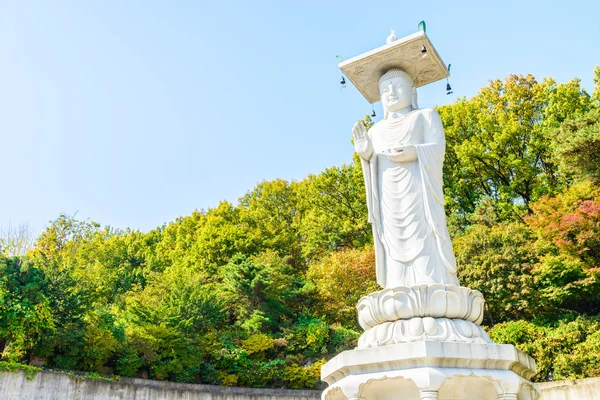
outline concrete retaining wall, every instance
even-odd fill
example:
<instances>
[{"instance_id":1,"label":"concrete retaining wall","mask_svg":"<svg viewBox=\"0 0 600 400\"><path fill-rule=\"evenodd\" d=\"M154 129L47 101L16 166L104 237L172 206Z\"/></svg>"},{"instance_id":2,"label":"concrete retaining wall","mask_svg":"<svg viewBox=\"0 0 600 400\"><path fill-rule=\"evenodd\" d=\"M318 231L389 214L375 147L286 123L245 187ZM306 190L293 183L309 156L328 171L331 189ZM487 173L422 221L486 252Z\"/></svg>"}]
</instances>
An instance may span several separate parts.
<instances>
[{"instance_id":1,"label":"concrete retaining wall","mask_svg":"<svg viewBox=\"0 0 600 400\"><path fill-rule=\"evenodd\" d=\"M543 382L536 385L541 394L541 400L600 400L600 378L587 378L585 379L578 379L573 382L567 381Z\"/></svg>"},{"instance_id":2,"label":"concrete retaining wall","mask_svg":"<svg viewBox=\"0 0 600 400\"><path fill-rule=\"evenodd\" d=\"M109 381L74 378L63 374L43 371L36 374L32 381L27 381L24 371L12 373L6 372L0 373L0 400L7 400L276 400L319 400L321 391L264 389L254 389L164 382L140 379L123 378L116 382Z\"/></svg>"},{"instance_id":3,"label":"concrete retaining wall","mask_svg":"<svg viewBox=\"0 0 600 400\"><path fill-rule=\"evenodd\" d=\"M24 372L0 373L0 400L276 400L319 400L321 392L304 390L253 389L205 385L185 384L126 378L114 382L70 377L64 374L44 371L38 373L31 381L27 380ZM541 400L600 400L600 378L588 378L571 382L567 381L545 382L536 385L541 394Z\"/></svg>"}]
</instances>

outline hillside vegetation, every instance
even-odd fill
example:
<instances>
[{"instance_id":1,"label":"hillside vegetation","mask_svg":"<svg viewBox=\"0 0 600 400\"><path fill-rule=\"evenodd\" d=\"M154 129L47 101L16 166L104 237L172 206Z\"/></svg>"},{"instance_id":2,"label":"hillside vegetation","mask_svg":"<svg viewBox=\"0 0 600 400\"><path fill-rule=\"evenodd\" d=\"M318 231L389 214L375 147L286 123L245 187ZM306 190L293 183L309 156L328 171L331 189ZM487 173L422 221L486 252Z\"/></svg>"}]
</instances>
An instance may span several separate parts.
<instances>
[{"instance_id":1,"label":"hillside vegetation","mask_svg":"<svg viewBox=\"0 0 600 400\"><path fill-rule=\"evenodd\" d=\"M2 362L43 363L52 368L91 371L172 381L260 387L319 388L319 369L326 359L343 350L353 348L360 333L356 320L355 304L362 295L376 290L371 228L368 222L362 171L356 159L353 164L330 168L296 183L279 180L262 182L235 203L222 202L209 210L199 210L149 232L116 229L63 215L49 224L26 255L15 255L15 241L0 241L0 352ZM458 262L460 284L482 291L487 301L485 323L494 341L514 344L537 359L539 371L536 380L575 378L600 375L600 68L596 68L594 93L585 92L577 79L564 83L512 75L503 80L493 80L474 97L438 108L446 130L445 192L448 221Z\"/></svg>"}]
</instances>

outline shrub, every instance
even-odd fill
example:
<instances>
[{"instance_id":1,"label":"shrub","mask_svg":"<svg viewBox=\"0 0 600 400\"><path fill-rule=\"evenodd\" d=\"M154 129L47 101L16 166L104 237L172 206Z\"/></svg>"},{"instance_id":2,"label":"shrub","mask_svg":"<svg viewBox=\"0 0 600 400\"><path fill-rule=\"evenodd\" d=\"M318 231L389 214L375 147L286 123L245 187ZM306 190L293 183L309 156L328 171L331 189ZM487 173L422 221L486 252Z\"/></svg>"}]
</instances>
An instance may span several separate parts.
<instances>
[{"instance_id":1,"label":"shrub","mask_svg":"<svg viewBox=\"0 0 600 400\"><path fill-rule=\"evenodd\" d=\"M264 357L265 353L269 350L274 349L274 343L272 338L267 335L261 333L252 335L247 339L242 342L242 348L246 351L248 355L254 355L259 358Z\"/></svg>"},{"instance_id":2,"label":"shrub","mask_svg":"<svg viewBox=\"0 0 600 400\"><path fill-rule=\"evenodd\" d=\"M329 337L329 327L325 322L311 317L304 316L300 318L297 324L291 330L286 337L288 344L288 350L300 352L305 356L310 357L318 356L327 353L327 344Z\"/></svg>"},{"instance_id":3,"label":"shrub","mask_svg":"<svg viewBox=\"0 0 600 400\"><path fill-rule=\"evenodd\" d=\"M494 342L511 344L535 358L538 372L534 380L539 381L591 376L587 374L598 369L597 352L593 350L598 348L598 337L594 335L600 328L598 317L575 317L567 314L556 321L538 321L532 322L522 321L513 321L496 325L488 332ZM573 361L573 365L568 364Z\"/></svg>"}]
</instances>

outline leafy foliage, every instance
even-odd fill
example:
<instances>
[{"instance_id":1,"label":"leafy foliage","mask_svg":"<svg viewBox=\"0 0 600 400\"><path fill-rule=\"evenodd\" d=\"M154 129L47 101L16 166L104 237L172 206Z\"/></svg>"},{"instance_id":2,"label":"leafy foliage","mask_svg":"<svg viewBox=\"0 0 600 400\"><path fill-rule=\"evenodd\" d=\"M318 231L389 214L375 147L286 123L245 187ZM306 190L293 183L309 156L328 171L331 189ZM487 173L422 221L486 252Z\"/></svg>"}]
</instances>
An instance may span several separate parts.
<instances>
[{"instance_id":1,"label":"leafy foliage","mask_svg":"<svg viewBox=\"0 0 600 400\"><path fill-rule=\"evenodd\" d=\"M445 191L447 209L459 228L471 224L471 217L485 198L491 200L495 212L500 219L519 219L530 211L529 204L544 195L555 193L562 183L557 175L551 144L551 137L547 131L558 127L565 120L583 115L590 109L590 97L580 86L579 79L563 84L558 84L550 78L539 84L532 75L522 76L511 75L504 81L494 80L471 99L461 99L456 104L440 107L439 112L445 127L447 146L447 159L444 167Z\"/></svg>"},{"instance_id":2,"label":"leafy foliage","mask_svg":"<svg viewBox=\"0 0 600 400\"><path fill-rule=\"evenodd\" d=\"M517 317L529 317L532 311L536 309L536 294L532 272L537 260L537 254L531 249L532 243L531 234L527 227L522 224L514 222L505 222L491 226L475 225L463 236L458 238L454 241L454 247L457 257L457 262L460 266L459 277L461 284L484 293L486 301L485 323L491 323Z\"/></svg>"},{"instance_id":3,"label":"leafy foliage","mask_svg":"<svg viewBox=\"0 0 600 400\"><path fill-rule=\"evenodd\" d=\"M580 378L594 375L598 370L598 353L581 353L586 349L593 350L598 348L598 331L600 324L597 318L587 318L581 317L575 318L571 315L566 315L555 321L539 321L529 322L523 320L499 324L489 331L491 339L499 343L508 343L533 356L536 360L537 372L536 381ZM587 375L584 371L593 373Z\"/></svg>"},{"instance_id":4,"label":"leafy foliage","mask_svg":"<svg viewBox=\"0 0 600 400\"><path fill-rule=\"evenodd\" d=\"M583 313L591 314L600 312L598 304L600 293L600 204L600 189L590 183L582 183L570 187L556 197L541 199L534 207L534 213L527 221L529 226L537 236L536 247L540 256L540 261L533 272L538 280L539 291L543 303L564 310L572 310Z\"/></svg>"},{"instance_id":5,"label":"leafy foliage","mask_svg":"<svg viewBox=\"0 0 600 400\"><path fill-rule=\"evenodd\" d=\"M354 249L339 251L321 259L319 262L311 263L307 276L314 285L318 300L317 307L321 307L320 311L324 314L329 322L339 322L346 326L357 328L356 319L356 304L364 294L379 290L375 280L375 255L372 247L359 250Z\"/></svg>"},{"instance_id":6,"label":"leafy foliage","mask_svg":"<svg viewBox=\"0 0 600 400\"><path fill-rule=\"evenodd\" d=\"M14 362L21 360L27 351L31 349L41 337L44 332L54 330L54 325L48 299L44 294L45 279L42 272L25 259L12 257L7 259L0 254L0 347L2 351L2 359Z\"/></svg>"},{"instance_id":7,"label":"leafy foliage","mask_svg":"<svg viewBox=\"0 0 600 400\"><path fill-rule=\"evenodd\" d=\"M19 249L32 247L29 240L25 246L0 238L0 369L35 361L53 368L90 371L92 378L113 371L120 375L173 381L260 387L320 388L319 369L328 357L355 346L359 334L354 307L361 296L376 289L371 228L368 223L362 169L356 154L351 164L330 168L297 182L278 180L262 182L234 203L222 202L209 210L199 210L149 232L119 230L64 215L51 222L26 255ZM595 91L590 96L575 79L563 84L548 78L539 83L534 77L510 75L505 81L494 80L471 99L460 99L454 104L438 108L446 128L447 154L444 169L446 208L462 284L481 291L487 300L485 322L494 341L511 343L537 358L539 371L536 380L585 377L600 374L600 338L598 334L600 306L600 166L598 142L600 135L600 70L595 69ZM373 123L368 116L363 121L369 128Z\"/></svg>"},{"instance_id":8,"label":"leafy foliage","mask_svg":"<svg viewBox=\"0 0 600 400\"><path fill-rule=\"evenodd\" d=\"M562 175L577 179L587 179L591 180L597 184L600 183L600 108L596 110L573 120L566 121L551 135L553 146L555 150L555 161L559 167L559 171Z\"/></svg>"}]
</instances>

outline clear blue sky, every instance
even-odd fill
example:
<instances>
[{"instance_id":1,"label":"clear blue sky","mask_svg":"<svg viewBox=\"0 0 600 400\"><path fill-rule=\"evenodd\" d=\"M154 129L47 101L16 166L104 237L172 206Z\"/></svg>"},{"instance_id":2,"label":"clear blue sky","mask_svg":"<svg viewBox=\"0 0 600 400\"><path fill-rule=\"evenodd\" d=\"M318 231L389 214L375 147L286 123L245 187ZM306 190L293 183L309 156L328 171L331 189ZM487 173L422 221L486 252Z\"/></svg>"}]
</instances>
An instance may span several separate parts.
<instances>
[{"instance_id":1,"label":"clear blue sky","mask_svg":"<svg viewBox=\"0 0 600 400\"><path fill-rule=\"evenodd\" d=\"M593 66L600 64L600 1L475 1L471 2L335 1L16 1L0 0L0 225L27 223L37 232L63 212L118 227L148 230L198 209L216 206L220 200L235 201L262 179L296 179L351 160L350 128L371 109L352 85L340 91L336 54L346 59L383 44L392 27L399 37L415 32L420 19L427 22L429 36L446 63L452 63L454 95L446 96L442 81L419 90L421 107L452 102L458 97L475 95L491 78L502 78L511 73L551 76L560 81L581 77L584 87L591 91Z\"/></svg>"}]
</instances>

